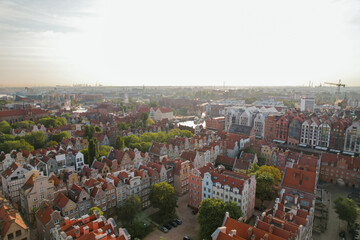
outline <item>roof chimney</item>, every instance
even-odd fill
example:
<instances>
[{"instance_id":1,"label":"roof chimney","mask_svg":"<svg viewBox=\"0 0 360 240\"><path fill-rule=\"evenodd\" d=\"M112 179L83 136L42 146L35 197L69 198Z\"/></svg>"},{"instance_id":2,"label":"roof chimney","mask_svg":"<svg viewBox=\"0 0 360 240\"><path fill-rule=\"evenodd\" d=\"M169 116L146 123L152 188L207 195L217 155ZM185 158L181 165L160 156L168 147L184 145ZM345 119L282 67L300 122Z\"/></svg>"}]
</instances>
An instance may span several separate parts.
<instances>
[{"instance_id":1,"label":"roof chimney","mask_svg":"<svg viewBox=\"0 0 360 240\"><path fill-rule=\"evenodd\" d=\"M89 233L89 226L85 226L83 229L83 234L86 235Z\"/></svg>"},{"instance_id":2,"label":"roof chimney","mask_svg":"<svg viewBox=\"0 0 360 240\"><path fill-rule=\"evenodd\" d=\"M79 227L80 226L75 225L74 227L75 231L75 234L76 238L79 238L81 234Z\"/></svg>"},{"instance_id":3,"label":"roof chimney","mask_svg":"<svg viewBox=\"0 0 360 240\"><path fill-rule=\"evenodd\" d=\"M66 225L70 224L70 220L69 217L65 217L64 220Z\"/></svg>"},{"instance_id":4,"label":"roof chimney","mask_svg":"<svg viewBox=\"0 0 360 240\"><path fill-rule=\"evenodd\" d=\"M231 230L229 234L232 238L233 237L236 235L237 231L235 230Z\"/></svg>"},{"instance_id":5,"label":"roof chimney","mask_svg":"<svg viewBox=\"0 0 360 240\"><path fill-rule=\"evenodd\" d=\"M251 237L252 236L253 228L251 227L249 227L247 233L248 231L248 237Z\"/></svg>"}]
</instances>

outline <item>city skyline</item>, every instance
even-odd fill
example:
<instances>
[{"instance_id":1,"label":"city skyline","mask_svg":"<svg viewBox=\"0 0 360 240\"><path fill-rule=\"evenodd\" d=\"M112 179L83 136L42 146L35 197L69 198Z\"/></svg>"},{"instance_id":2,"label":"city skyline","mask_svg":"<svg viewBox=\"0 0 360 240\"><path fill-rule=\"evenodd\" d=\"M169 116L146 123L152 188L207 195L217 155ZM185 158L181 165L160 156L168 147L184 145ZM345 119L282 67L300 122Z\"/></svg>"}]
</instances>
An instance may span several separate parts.
<instances>
[{"instance_id":1,"label":"city skyline","mask_svg":"<svg viewBox=\"0 0 360 240\"><path fill-rule=\"evenodd\" d=\"M357 13L360 9L360 1L304 1L293 3L285 1L262 1L249 3L233 1L222 3L211 1L185 1L178 3L163 1L148 2L86 1L76 1L46 2L34 0L30 1L5 1L0 2L0 87L45 86L82 84L112 86L223 86L225 81L226 86L308 86L310 80L315 87L326 82L336 82L340 79L348 86L360 86L360 18Z\"/></svg>"}]
</instances>

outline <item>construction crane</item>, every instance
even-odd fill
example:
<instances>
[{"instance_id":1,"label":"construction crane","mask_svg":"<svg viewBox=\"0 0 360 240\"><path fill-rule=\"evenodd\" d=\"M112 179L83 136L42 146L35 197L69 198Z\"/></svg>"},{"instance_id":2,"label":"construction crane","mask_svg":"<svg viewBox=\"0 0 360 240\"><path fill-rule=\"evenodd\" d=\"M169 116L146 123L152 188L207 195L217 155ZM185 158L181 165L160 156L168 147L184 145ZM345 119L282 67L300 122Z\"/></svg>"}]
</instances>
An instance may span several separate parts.
<instances>
[{"instance_id":1,"label":"construction crane","mask_svg":"<svg viewBox=\"0 0 360 240\"><path fill-rule=\"evenodd\" d=\"M324 84L330 85L334 85L337 86L337 94L341 95L340 94L340 87L346 87L344 86L346 85L341 83L341 78L338 83L331 83L325 82Z\"/></svg>"}]
</instances>

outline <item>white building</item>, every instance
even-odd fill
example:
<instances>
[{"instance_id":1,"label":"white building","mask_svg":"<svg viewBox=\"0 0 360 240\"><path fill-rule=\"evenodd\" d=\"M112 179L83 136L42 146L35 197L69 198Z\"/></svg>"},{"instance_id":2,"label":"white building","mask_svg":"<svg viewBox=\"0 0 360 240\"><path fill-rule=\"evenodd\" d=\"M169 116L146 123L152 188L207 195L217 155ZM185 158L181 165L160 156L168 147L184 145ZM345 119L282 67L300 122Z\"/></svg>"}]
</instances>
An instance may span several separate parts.
<instances>
[{"instance_id":1,"label":"white building","mask_svg":"<svg viewBox=\"0 0 360 240\"><path fill-rule=\"evenodd\" d=\"M356 121L346 129L345 135L344 150L345 151L349 152L358 153L360 152L360 125L359 121Z\"/></svg>"},{"instance_id":2,"label":"white building","mask_svg":"<svg viewBox=\"0 0 360 240\"><path fill-rule=\"evenodd\" d=\"M169 108L155 107L156 108L151 107L153 108L150 108L149 118L150 118L155 121L160 121L164 119L172 120L174 118L173 113L173 111Z\"/></svg>"},{"instance_id":3,"label":"white building","mask_svg":"<svg viewBox=\"0 0 360 240\"><path fill-rule=\"evenodd\" d=\"M3 194L4 194L6 198L10 199L15 202L19 202L20 200L20 189L23 185L25 180L25 175L28 171L28 170L24 168L19 164L15 162L13 164L8 167L5 171L3 171L1 175L2 179L2 186Z\"/></svg>"},{"instance_id":4,"label":"white building","mask_svg":"<svg viewBox=\"0 0 360 240\"><path fill-rule=\"evenodd\" d=\"M314 111L315 103L315 99L312 97L302 97L301 100L300 105L300 109L302 112L307 111L313 112Z\"/></svg>"},{"instance_id":5,"label":"white building","mask_svg":"<svg viewBox=\"0 0 360 240\"><path fill-rule=\"evenodd\" d=\"M205 173L202 182L202 200L206 198L216 198L225 202L232 201L236 203L241 209L244 215L244 219L249 219L253 214L255 205L256 183L255 176L250 177L246 175L240 174L233 172L224 170L224 171L215 170Z\"/></svg>"}]
</instances>

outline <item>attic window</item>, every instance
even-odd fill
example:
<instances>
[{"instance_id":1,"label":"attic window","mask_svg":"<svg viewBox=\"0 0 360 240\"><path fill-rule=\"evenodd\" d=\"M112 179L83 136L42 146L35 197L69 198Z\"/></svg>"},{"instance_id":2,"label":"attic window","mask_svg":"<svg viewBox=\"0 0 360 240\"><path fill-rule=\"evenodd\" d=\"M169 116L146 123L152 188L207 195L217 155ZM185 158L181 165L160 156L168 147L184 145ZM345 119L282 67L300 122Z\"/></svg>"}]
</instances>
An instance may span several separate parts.
<instances>
[{"instance_id":1,"label":"attic window","mask_svg":"<svg viewBox=\"0 0 360 240\"><path fill-rule=\"evenodd\" d=\"M308 177L305 177L305 180L308 181Z\"/></svg>"},{"instance_id":2,"label":"attic window","mask_svg":"<svg viewBox=\"0 0 360 240\"><path fill-rule=\"evenodd\" d=\"M217 176L215 176L214 178L216 181L217 177Z\"/></svg>"},{"instance_id":3,"label":"attic window","mask_svg":"<svg viewBox=\"0 0 360 240\"><path fill-rule=\"evenodd\" d=\"M234 181L232 183L234 186Z\"/></svg>"}]
</instances>

